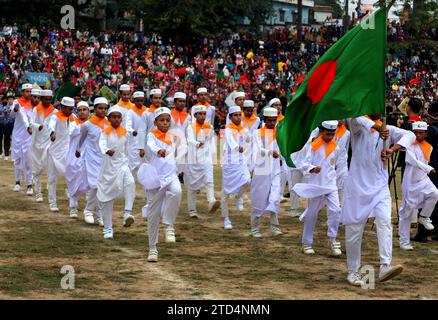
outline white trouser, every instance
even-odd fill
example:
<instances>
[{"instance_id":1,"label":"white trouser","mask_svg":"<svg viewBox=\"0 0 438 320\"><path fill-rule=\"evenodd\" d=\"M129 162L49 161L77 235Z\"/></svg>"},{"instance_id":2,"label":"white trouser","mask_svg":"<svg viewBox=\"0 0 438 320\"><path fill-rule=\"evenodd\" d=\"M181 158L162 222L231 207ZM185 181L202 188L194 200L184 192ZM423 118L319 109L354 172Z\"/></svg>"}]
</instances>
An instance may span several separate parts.
<instances>
[{"instance_id":1,"label":"white trouser","mask_svg":"<svg viewBox=\"0 0 438 320\"><path fill-rule=\"evenodd\" d=\"M198 191L196 190L191 190L189 187L187 190L187 194L188 208L189 212L197 212L196 207L197 195ZM206 190L207 200L209 204L215 201L216 201L215 195L214 192L214 186L213 182L207 183Z\"/></svg>"},{"instance_id":2,"label":"white trouser","mask_svg":"<svg viewBox=\"0 0 438 320\"><path fill-rule=\"evenodd\" d=\"M347 265L349 272L358 272L361 265L361 246L364 228L366 224L351 224L345 226L345 239L346 243ZM390 265L392 258L392 224L390 218L380 218L376 217L375 221L377 232L380 260L380 265Z\"/></svg>"},{"instance_id":3,"label":"white trouser","mask_svg":"<svg viewBox=\"0 0 438 320\"><path fill-rule=\"evenodd\" d=\"M78 205L78 196L70 196L69 199L69 207L72 209L77 209Z\"/></svg>"},{"instance_id":4,"label":"white trouser","mask_svg":"<svg viewBox=\"0 0 438 320\"><path fill-rule=\"evenodd\" d=\"M340 215L341 211L340 209L338 193L333 191L332 193L318 197L308 199L308 206L304 213L304 225L302 239L302 243L310 246L313 242L313 236L315 227L319 212L326 203L327 207L327 236L332 239L336 238L340 222Z\"/></svg>"},{"instance_id":5,"label":"white trouser","mask_svg":"<svg viewBox=\"0 0 438 320\"><path fill-rule=\"evenodd\" d=\"M112 218L113 212L113 208L114 200L113 200L105 202L100 202L99 200L98 206L99 206L101 210L104 227L103 228L103 232L105 233L114 231L113 230Z\"/></svg>"},{"instance_id":6,"label":"white trouser","mask_svg":"<svg viewBox=\"0 0 438 320\"><path fill-rule=\"evenodd\" d=\"M90 189L88 192L88 197L85 209L83 210L86 211L93 212L96 208L96 217L98 218L102 218L102 215L100 205L97 199L97 188L95 189Z\"/></svg>"},{"instance_id":7,"label":"white trouser","mask_svg":"<svg viewBox=\"0 0 438 320\"><path fill-rule=\"evenodd\" d=\"M56 205L57 203L56 197L57 183L57 174L56 169L49 165L47 170L48 176L48 196L49 204L52 205Z\"/></svg>"},{"instance_id":8,"label":"white trouser","mask_svg":"<svg viewBox=\"0 0 438 320\"><path fill-rule=\"evenodd\" d=\"M294 187L296 183L300 183L303 179L303 175L301 171L296 169L292 169L290 175L291 177L289 185L290 198L291 202L291 210L295 210L299 208L299 196L293 191L293 187Z\"/></svg>"},{"instance_id":9,"label":"white trouser","mask_svg":"<svg viewBox=\"0 0 438 320\"><path fill-rule=\"evenodd\" d=\"M32 172L30 164L30 161L22 158L19 159L14 161L14 162L15 181L18 182L21 180L20 174L22 170L20 169L24 166L24 172L23 172L25 180L25 182L27 186L31 186L32 184Z\"/></svg>"},{"instance_id":10,"label":"white trouser","mask_svg":"<svg viewBox=\"0 0 438 320\"><path fill-rule=\"evenodd\" d=\"M39 174L33 176L33 180L34 184L35 192L36 197L42 196L41 183L41 179Z\"/></svg>"},{"instance_id":11,"label":"white trouser","mask_svg":"<svg viewBox=\"0 0 438 320\"><path fill-rule=\"evenodd\" d=\"M290 173L287 166L285 162L284 161L282 166L281 166L280 185L280 196L283 197L284 192L285 188L290 176L289 175Z\"/></svg>"},{"instance_id":12,"label":"white trouser","mask_svg":"<svg viewBox=\"0 0 438 320\"><path fill-rule=\"evenodd\" d=\"M251 228L254 229L259 228L260 222L262 216L257 217L255 214L251 214ZM271 214L270 219L270 225L273 226L279 226L278 214L277 216L277 214L273 212L268 212Z\"/></svg>"},{"instance_id":13,"label":"white trouser","mask_svg":"<svg viewBox=\"0 0 438 320\"><path fill-rule=\"evenodd\" d=\"M125 217L129 215L132 211L133 206L135 198L135 183L131 183L124 187L124 196L125 202L124 213Z\"/></svg>"},{"instance_id":14,"label":"white trouser","mask_svg":"<svg viewBox=\"0 0 438 320\"><path fill-rule=\"evenodd\" d=\"M399 238L400 244L405 245L410 244L410 229L412 217L417 215L418 210L415 209L408 206L408 204L404 202L400 210L399 217ZM421 216L429 219L433 211L438 200L438 192L437 192L427 195L422 204L418 205L422 209L420 213L420 217Z\"/></svg>"},{"instance_id":15,"label":"white trouser","mask_svg":"<svg viewBox=\"0 0 438 320\"><path fill-rule=\"evenodd\" d=\"M175 221L178 213L181 200L181 185L178 178L176 176L169 185L161 189L149 190L147 191L148 203L148 229L149 245L150 249L155 249L158 242L158 234L161 215L163 215L163 222L167 225L173 227Z\"/></svg>"},{"instance_id":16,"label":"white trouser","mask_svg":"<svg viewBox=\"0 0 438 320\"><path fill-rule=\"evenodd\" d=\"M228 218L229 216L229 212L228 201L230 197L230 194L225 194L223 190L222 192L221 203L221 211L223 218ZM240 204L239 203L243 204L243 194L245 190L245 188L250 184L246 184L241 187L239 191L236 195L236 204Z\"/></svg>"}]
</instances>

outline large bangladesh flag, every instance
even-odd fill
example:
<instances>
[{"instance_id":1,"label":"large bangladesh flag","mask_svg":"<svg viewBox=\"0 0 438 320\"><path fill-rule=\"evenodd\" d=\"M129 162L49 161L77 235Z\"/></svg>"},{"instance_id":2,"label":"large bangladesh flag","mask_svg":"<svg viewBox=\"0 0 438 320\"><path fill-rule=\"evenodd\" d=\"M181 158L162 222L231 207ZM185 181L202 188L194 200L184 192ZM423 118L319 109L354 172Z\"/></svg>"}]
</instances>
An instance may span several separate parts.
<instances>
[{"instance_id":1,"label":"large bangladesh flag","mask_svg":"<svg viewBox=\"0 0 438 320\"><path fill-rule=\"evenodd\" d=\"M385 72L386 50L386 8L382 7L373 14L365 19L342 37L323 55L313 67L297 90L286 111L285 117L277 126L277 141L281 152L290 167L295 167L290 157L291 153L301 150L313 130L325 120L337 120L371 114L383 114L385 110Z\"/></svg>"}]
</instances>

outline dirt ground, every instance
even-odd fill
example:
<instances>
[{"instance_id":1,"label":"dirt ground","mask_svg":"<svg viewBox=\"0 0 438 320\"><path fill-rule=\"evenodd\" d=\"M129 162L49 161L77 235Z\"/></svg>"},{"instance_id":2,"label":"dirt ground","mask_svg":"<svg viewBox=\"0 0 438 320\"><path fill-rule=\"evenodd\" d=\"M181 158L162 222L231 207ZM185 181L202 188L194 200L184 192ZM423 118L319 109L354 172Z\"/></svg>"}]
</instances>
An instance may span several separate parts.
<instances>
[{"instance_id":1,"label":"dirt ground","mask_svg":"<svg viewBox=\"0 0 438 320\"><path fill-rule=\"evenodd\" d=\"M104 240L99 226L86 226L81 213L78 220L70 220L64 181L60 177L58 191L59 214L48 211L47 193L44 189L44 203L36 203L33 197L25 196L24 186L20 192L12 192L14 182L12 162L0 160L0 299L438 299L438 241L415 245L415 252L404 252L398 248L396 232L394 238L393 262L404 266L406 270L398 277L385 283L380 283L376 279L375 289L352 288L346 281L346 259L344 254L341 258L330 257L327 245L325 221L325 209L321 212L316 231L314 248L318 253L314 256L306 256L300 252L300 240L302 223L288 215L288 203L283 203L280 213L280 221L284 235L276 238L271 237L268 232L268 217L263 220L262 228L263 238L254 240L250 235L249 201L246 197L244 214L238 214L232 205L231 217L234 229L228 232L223 229L220 213L207 214L205 193L198 196L199 220L188 217L185 191L176 225L177 243L165 244L162 226L158 245L159 263L147 263L147 222L141 220L140 210L144 203L141 187L137 186L137 196L134 209L136 223L130 228L122 228L122 201L116 202L114 221L114 240ZM362 260L363 264L374 266L377 277L379 264L376 233L370 221L366 228ZM61 268L65 265L73 266L75 273L75 290L65 290L61 288ZM220 197L220 169L216 168L215 172L217 197ZM344 248L344 230L341 226L339 237ZM80 202L80 213L85 205L83 197Z\"/></svg>"}]
</instances>

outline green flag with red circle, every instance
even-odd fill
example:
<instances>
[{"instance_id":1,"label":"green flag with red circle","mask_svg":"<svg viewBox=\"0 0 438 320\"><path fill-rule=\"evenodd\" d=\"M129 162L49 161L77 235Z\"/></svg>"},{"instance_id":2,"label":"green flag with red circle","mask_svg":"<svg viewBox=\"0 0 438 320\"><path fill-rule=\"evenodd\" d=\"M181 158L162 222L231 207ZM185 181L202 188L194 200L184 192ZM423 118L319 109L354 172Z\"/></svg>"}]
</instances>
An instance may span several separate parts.
<instances>
[{"instance_id":1,"label":"green flag with red circle","mask_svg":"<svg viewBox=\"0 0 438 320\"><path fill-rule=\"evenodd\" d=\"M277 140L281 153L290 167L295 167L290 157L291 154L302 149L309 137L312 131L324 121L351 118L371 114L383 114L385 110L385 75L386 53L386 8L382 7L373 14L363 20L335 43L318 61L309 72L286 109L285 118L277 124Z\"/></svg>"}]
</instances>

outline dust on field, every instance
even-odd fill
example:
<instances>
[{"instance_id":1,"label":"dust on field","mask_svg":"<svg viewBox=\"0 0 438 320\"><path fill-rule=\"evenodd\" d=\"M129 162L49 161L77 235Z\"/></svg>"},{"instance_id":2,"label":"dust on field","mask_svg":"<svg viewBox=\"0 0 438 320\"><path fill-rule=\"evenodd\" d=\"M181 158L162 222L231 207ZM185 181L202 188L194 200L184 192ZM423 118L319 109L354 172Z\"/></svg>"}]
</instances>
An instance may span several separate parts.
<instances>
[{"instance_id":1,"label":"dust on field","mask_svg":"<svg viewBox=\"0 0 438 320\"><path fill-rule=\"evenodd\" d=\"M140 210L144 203L141 187L137 186L137 195L134 210L136 222L131 228L122 228L122 217L123 201L116 201L114 216L114 240L103 240L101 227L85 225L81 214L77 221L69 218L68 201L65 192L63 178L59 178L58 195L59 213L51 213L48 209L46 189L44 191L45 203L36 203L33 197L26 196L24 191L12 192L14 180L12 162L0 161L0 299L358 299L438 299L438 242L415 244L414 252L404 252L397 247L398 238L394 237L394 264L401 263L406 268L401 276L385 283L376 282L375 289L354 288L346 283L346 259L344 254L341 258L330 257L326 238L325 209L321 213L315 233L315 256L306 256L300 252L302 223L288 215L288 203L283 204L280 213L280 222L284 235L274 238L269 235L267 216L262 222L263 239L253 239L250 235L249 201L246 196L245 213L239 214L231 203L231 218L234 230L224 231L220 212L208 215L205 193L198 194L198 204L199 220L188 217L185 191L176 225L177 242L171 245L164 242L164 228L160 229L159 245L159 262L155 264L148 263L147 223L141 220ZM366 227L362 261L364 265L373 265L377 278L379 264L376 233L370 222ZM61 268L66 265L73 266L75 274L75 290L65 290L61 288ZM220 169L215 167L216 191L218 199L220 195ZM339 237L345 250L343 230L341 226ZM80 213L84 206L84 198L79 203Z\"/></svg>"}]
</instances>

